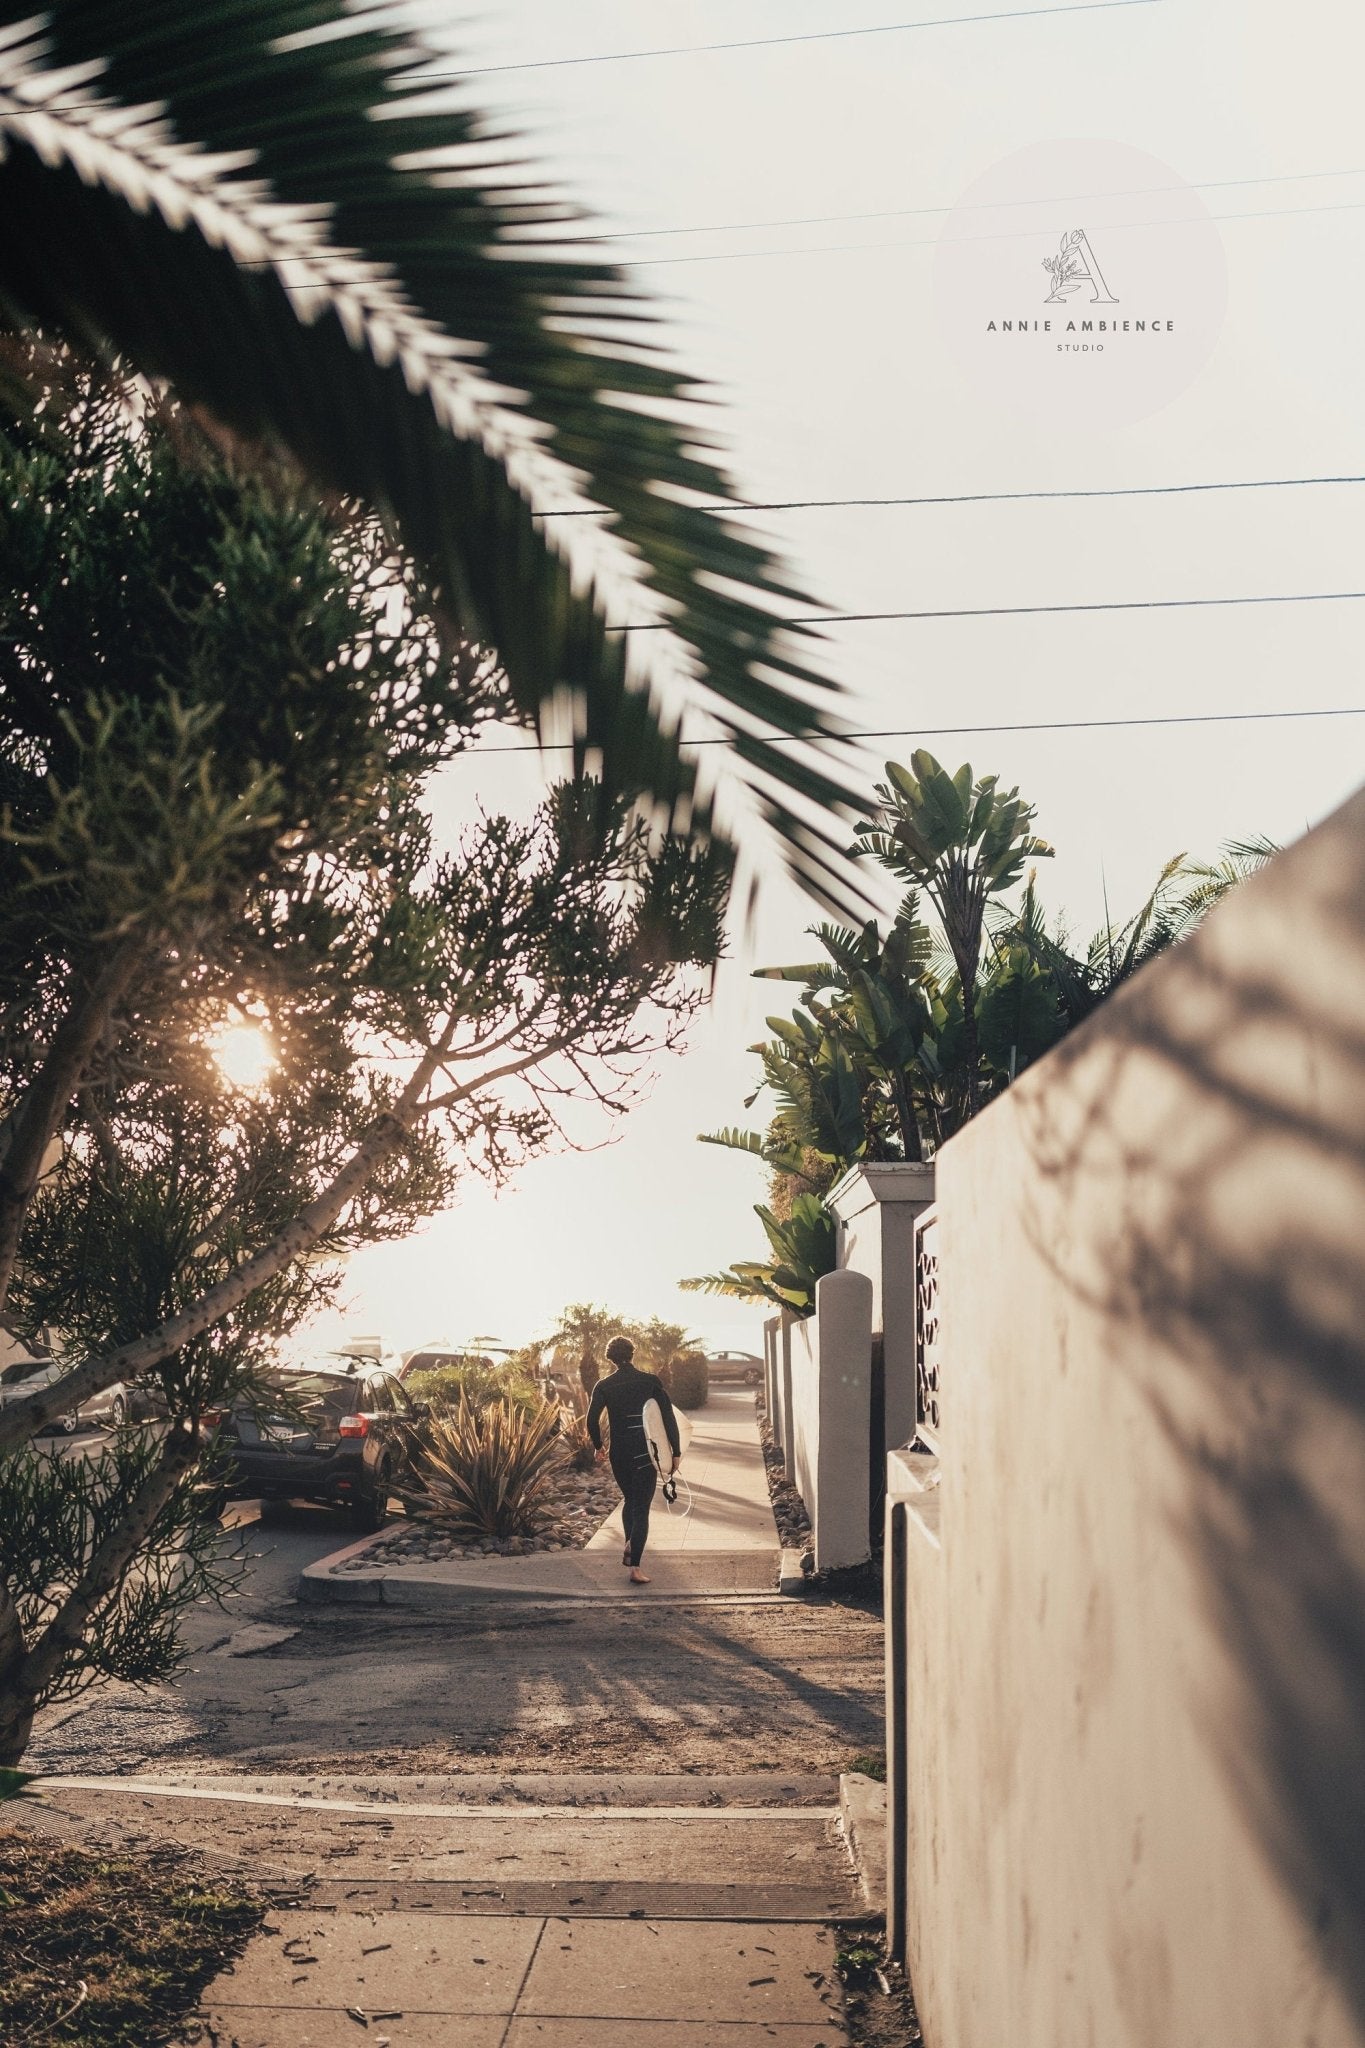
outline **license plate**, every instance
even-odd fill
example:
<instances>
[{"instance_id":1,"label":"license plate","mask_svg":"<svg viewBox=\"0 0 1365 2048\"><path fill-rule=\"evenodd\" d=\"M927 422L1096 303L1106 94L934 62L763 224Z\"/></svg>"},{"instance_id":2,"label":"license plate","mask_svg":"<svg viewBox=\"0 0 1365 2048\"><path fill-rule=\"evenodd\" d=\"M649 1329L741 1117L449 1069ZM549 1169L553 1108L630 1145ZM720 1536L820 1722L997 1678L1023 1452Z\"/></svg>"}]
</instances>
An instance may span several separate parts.
<instances>
[{"instance_id":1,"label":"license plate","mask_svg":"<svg viewBox=\"0 0 1365 2048\"><path fill-rule=\"evenodd\" d=\"M260 1426L259 1433L262 1441L273 1442L291 1442L295 1433L293 1425L287 1422L265 1423Z\"/></svg>"}]
</instances>

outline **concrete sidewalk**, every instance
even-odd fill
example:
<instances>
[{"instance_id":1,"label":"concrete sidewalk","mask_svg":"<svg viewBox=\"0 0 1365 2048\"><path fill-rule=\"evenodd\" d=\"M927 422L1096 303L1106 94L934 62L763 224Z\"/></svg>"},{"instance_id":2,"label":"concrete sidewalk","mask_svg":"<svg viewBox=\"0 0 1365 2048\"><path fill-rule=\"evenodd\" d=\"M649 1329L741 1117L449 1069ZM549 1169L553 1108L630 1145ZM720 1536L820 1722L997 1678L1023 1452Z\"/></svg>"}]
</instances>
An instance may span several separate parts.
<instances>
[{"instance_id":1,"label":"concrete sidewalk","mask_svg":"<svg viewBox=\"0 0 1365 2048\"><path fill-rule=\"evenodd\" d=\"M444 1808L413 1780L386 1780L383 1802L301 1796L277 1782L243 1778L229 1786L49 1780L14 1816L18 1824L87 1844L175 1843L209 1853L217 1865L299 1894L273 1909L242 1957L207 1989L197 2026L183 2032L183 2048L355 2048L362 2034L377 2048L687 2048L745 2048L773 2040L790 2048L835 2048L845 2040L832 1925L861 1915L835 1811L829 1807Z\"/></svg>"},{"instance_id":2,"label":"concrete sidewalk","mask_svg":"<svg viewBox=\"0 0 1365 2048\"><path fill-rule=\"evenodd\" d=\"M775 1567L779 1549L758 1428L752 1389L726 1387L714 1389L705 1407L688 1415L694 1432L680 1472L679 1501L670 1509L658 1491L651 1514L648 1560L651 1567L667 1558L760 1553ZM619 1507L588 1542L588 1554L604 1549L620 1554L625 1536Z\"/></svg>"},{"instance_id":3,"label":"concrete sidewalk","mask_svg":"<svg viewBox=\"0 0 1365 2048\"><path fill-rule=\"evenodd\" d=\"M716 1388L705 1408L691 1414L694 1434L680 1475L687 1481L673 1510L656 1494L646 1565L653 1583L647 1588L631 1586L622 1566L623 1533L619 1509L606 1519L583 1551L438 1562L372 1560L376 1538L366 1538L306 1568L298 1589L303 1600L431 1608L495 1601L699 1599L777 1594L781 1552L771 1508L752 1389Z\"/></svg>"}]
</instances>

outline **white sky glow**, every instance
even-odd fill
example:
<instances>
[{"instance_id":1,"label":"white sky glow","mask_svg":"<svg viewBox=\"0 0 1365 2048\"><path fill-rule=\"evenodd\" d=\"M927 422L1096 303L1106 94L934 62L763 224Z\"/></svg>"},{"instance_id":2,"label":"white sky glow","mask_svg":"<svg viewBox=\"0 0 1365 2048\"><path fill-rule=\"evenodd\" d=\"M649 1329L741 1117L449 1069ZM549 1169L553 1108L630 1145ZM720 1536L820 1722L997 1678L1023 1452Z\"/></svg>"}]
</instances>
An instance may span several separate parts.
<instances>
[{"instance_id":1,"label":"white sky glow","mask_svg":"<svg viewBox=\"0 0 1365 2048\"><path fill-rule=\"evenodd\" d=\"M1229 310L1213 355L1193 384L1164 409L1126 429L1071 431L1064 420L991 410L948 356L933 303L934 233L944 214L642 239L621 246L667 303L677 353L720 388L737 482L754 499L940 495L1365 473L1365 158L1358 109L1365 26L1340 0L1304 0L1290 18L1270 0L1160 0L1154 4L783 47L487 75L476 98L517 123L536 156L615 231L950 207L999 158L1037 142L1091 136L1144 150L1200 188L1225 244ZM516 1343L543 1330L566 1300L589 1298L690 1322L712 1342L756 1344L762 1311L674 1290L677 1277L761 1254L758 1165L695 1143L697 1131L748 1121L752 1044L780 993L748 978L749 967L808 957L812 911L771 859L753 933L739 938L687 1056L662 1068L652 1096L602 1152L535 1162L497 1199L472 1181L461 1204L407 1242L358 1255L347 1274L351 1309L324 1326L382 1329L400 1344L482 1330ZM885 611L1365 588L1365 485L1165 497L755 514L810 591L838 611ZM851 624L829 628L835 665L869 726L919 728L1365 703L1358 648L1365 604L1343 603ZM1292 840L1361 781L1365 719L1297 723L1014 734L927 742L953 767L964 758L1023 787L1058 855L1041 874L1044 898L1082 935L1141 901L1168 855L1262 832ZM666 8L636 0L517 0L466 24L428 8L464 61L476 65L851 26L832 0L703 0ZM441 830L454 831L475 801L523 808L541 785L536 759L504 755L452 767L436 795ZM868 780L917 743L910 737L868 754ZM915 11L871 1L856 21L901 20ZM968 0L946 0L924 13L980 13Z\"/></svg>"}]
</instances>

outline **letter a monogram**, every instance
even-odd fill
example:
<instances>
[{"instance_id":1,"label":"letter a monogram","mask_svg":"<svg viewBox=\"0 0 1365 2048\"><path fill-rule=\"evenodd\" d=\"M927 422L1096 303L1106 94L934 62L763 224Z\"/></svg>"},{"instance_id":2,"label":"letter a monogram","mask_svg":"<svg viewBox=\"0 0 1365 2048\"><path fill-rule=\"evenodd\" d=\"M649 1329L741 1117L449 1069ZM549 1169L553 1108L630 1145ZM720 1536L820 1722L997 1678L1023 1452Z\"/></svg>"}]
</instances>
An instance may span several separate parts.
<instances>
[{"instance_id":1,"label":"letter a monogram","mask_svg":"<svg viewBox=\"0 0 1365 2048\"><path fill-rule=\"evenodd\" d=\"M1043 266L1050 274L1053 286L1043 303L1065 303L1065 295L1088 283L1091 288L1091 304L1117 304L1118 300L1109 290L1085 231L1079 227L1062 236L1059 256L1043 258Z\"/></svg>"}]
</instances>

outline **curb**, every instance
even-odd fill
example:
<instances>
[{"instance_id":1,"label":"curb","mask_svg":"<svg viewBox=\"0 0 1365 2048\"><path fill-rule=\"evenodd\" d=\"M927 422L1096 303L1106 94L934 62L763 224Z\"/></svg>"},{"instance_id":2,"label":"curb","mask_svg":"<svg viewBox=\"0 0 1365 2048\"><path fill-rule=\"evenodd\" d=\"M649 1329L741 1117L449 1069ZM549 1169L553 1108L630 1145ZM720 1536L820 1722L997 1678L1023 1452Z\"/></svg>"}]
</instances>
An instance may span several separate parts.
<instances>
[{"instance_id":1,"label":"curb","mask_svg":"<svg viewBox=\"0 0 1365 2048\"><path fill-rule=\"evenodd\" d=\"M29 1797L75 1793L116 1798L375 1815L391 1820L528 1817L597 1818L606 1823L627 1818L670 1820L828 1823L836 1819L834 1779L781 1779L765 1784L752 1774L739 1778L606 1778L603 1792L584 1791L593 1781L581 1774L565 1779L534 1777L493 1781L483 1775L467 1789L448 1779L398 1781L403 1791L384 1779L297 1779L236 1773L219 1777L98 1777L57 1773L32 1779Z\"/></svg>"},{"instance_id":2,"label":"curb","mask_svg":"<svg viewBox=\"0 0 1365 2048\"><path fill-rule=\"evenodd\" d=\"M533 1569L506 1576L478 1578L479 1564L473 1564L464 1577L423 1576L411 1567L394 1569L376 1561L366 1567L367 1554L383 1532L376 1532L316 1561L301 1572L296 1587L300 1603L432 1610L514 1604L643 1605L639 1592L622 1588L619 1592L591 1583L565 1585L551 1574L539 1575ZM807 1581L798 1575L799 1584L775 1588L771 1577L765 1586L673 1587L660 1583L653 1590L654 1604L777 1603L790 1591L800 1591ZM532 1559L501 1560L497 1561L533 1565ZM781 1573L785 1582L788 1561L785 1553ZM359 1561L362 1569L337 1569Z\"/></svg>"},{"instance_id":3,"label":"curb","mask_svg":"<svg viewBox=\"0 0 1365 2048\"><path fill-rule=\"evenodd\" d=\"M840 1823L869 1911L884 1915L887 1907L887 1791L885 1785L861 1773L846 1773L839 1780Z\"/></svg>"},{"instance_id":4,"label":"curb","mask_svg":"<svg viewBox=\"0 0 1365 2048\"><path fill-rule=\"evenodd\" d=\"M810 1585L810 1577L803 1568L802 1561L805 1552L794 1548L782 1548L779 1572L779 1593L786 1597L802 1597Z\"/></svg>"},{"instance_id":5,"label":"curb","mask_svg":"<svg viewBox=\"0 0 1365 2048\"><path fill-rule=\"evenodd\" d=\"M224 1800L247 1791L267 1803L354 1807L384 1813L469 1813L470 1809L603 1811L682 1808L719 1816L743 1810L771 1811L774 1807L823 1817L838 1812L838 1779L773 1771L736 1774L527 1773L415 1774L374 1775L164 1771L154 1775L91 1777L67 1773L40 1774L33 1779L33 1792L78 1787L113 1794L146 1794Z\"/></svg>"}]
</instances>

